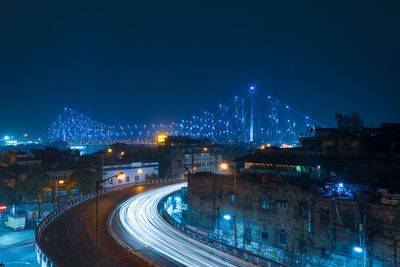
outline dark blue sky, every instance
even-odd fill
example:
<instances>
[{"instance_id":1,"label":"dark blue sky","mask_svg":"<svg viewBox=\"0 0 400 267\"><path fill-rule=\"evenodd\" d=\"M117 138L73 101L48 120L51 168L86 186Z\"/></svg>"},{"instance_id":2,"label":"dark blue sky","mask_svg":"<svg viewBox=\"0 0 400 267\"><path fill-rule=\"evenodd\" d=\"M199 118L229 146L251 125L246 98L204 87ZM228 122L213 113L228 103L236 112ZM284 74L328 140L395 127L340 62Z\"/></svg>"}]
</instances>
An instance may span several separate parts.
<instances>
[{"instance_id":1,"label":"dark blue sky","mask_svg":"<svg viewBox=\"0 0 400 267\"><path fill-rule=\"evenodd\" d=\"M359 111L368 125L373 126L381 122L400 121L400 77L399 73L400 51L400 1L187 1L95 1L73 4L69 1L3 1L0 5L0 88L2 97L0 103L0 134L16 134L27 132L37 135L42 134L66 105L91 116L98 121L129 123L174 120L188 117L205 109L212 111L216 104L230 102L234 95L246 93L248 82L256 80L261 93L269 94L329 125L335 125L335 112Z\"/></svg>"}]
</instances>

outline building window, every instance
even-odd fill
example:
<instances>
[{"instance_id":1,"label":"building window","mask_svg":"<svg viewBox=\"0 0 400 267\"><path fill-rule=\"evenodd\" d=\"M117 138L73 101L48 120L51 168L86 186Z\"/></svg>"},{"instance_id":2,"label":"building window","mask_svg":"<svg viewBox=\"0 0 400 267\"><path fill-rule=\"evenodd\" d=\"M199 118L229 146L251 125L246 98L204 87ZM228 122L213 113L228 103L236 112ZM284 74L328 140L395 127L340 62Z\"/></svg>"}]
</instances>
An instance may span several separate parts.
<instances>
[{"instance_id":1,"label":"building window","mask_svg":"<svg viewBox=\"0 0 400 267\"><path fill-rule=\"evenodd\" d=\"M262 200L262 209L266 210L269 209L269 202L266 200Z\"/></svg>"},{"instance_id":2,"label":"building window","mask_svg":"<svg viewBox=\"0 0 400 267\"><path fill-rule=\"evenodd\" d=\"M74 195L75 195L79 193L79 189L71 189L71 193L69 194Z\"/></svg>"},{"instance_id":3,"label":"building window","mask_svg":"<svg viewBox=\"0 0 400 267\"><path fill-rule=\"evenodd\" d=\"M299 239L299 249L302 253L303 252L307 249L307 241L303 239Z\"/></svg>"},{"instance_id":4,"label":"building window","mask_svg":"<svg viewBox=\"0 0 400 267\"><path fill-rule=\"evenodd\" d=\"M126 176L126 182L129 182L130 181L130 177L128 176Z\"/></svg>"},{"instance_id":5,"label":"building window","mask_svg":"<svg viewBox=\"0 0 400 267\"><path fill-rule=\"evenodd\" d=\"M246 207L247 208L251 209L252 207L252 198L249 196L246 197L246 203L245 201Z\"/></svg>"},{"instance_id":6,"label":"building window","mask_svg":"<svg viewBox=\"0 0 400 267\"><path fill-rule=\"evenodd\" d=\"M252 228L250 227L245 227L245 231L246 235L251 235L252 233Z\"/></svg>"},{"instance_id":7,"label":"building window","mask_svg":"<svg viewBox=\"0 0 400 267\"><path fill-rule=\"evenodd\" d=\"M320 219L321 221L325 221L329 219L329 211L328 209L320 208Z\"/></svg>"},{"instance_id":8,"label":"building window","mask_svg":"<svg viewBox=\"0 0 400 267\"><path fill-rule=\"evenodd\" d=\"M48 192L46 192L46 196L49 197L51 197L52 192L50 191Z\"/></svg>"},{"instance_id":9,"label":"building window","mask_svg":"<svg viewBox=\"0 0 400 267\"><path fill-rule=\"evenodd\" d=\"M299 205L299 216L302 217L307 217L307 206L305 205Z\"/></svg>"},{"instance_id":10,"label":"building window","mask_svg":"<svg viewBox=\"0 0 400 267\"><path fill-rule=\"evenodd\" d=\"M233 203L235 202L235 196L232 192L230 195L230 202Z\"/></svg>"},{"instance_id":11,"label":"building window","mask_svg":"<svg viewBox=\"0 0 400 267\"><path fill-rule=\"evenodd\" d=\"M66 190L60 190L62 191L57 191L56 194L56 196L66 196L67 194L66 195Z\"/></svg>"},{"instance_id":12,"label":"building window","mask_svg":"<svg viewBox=\"0 0 400 267\"><path fill-rule=\"evenodd\" d=\"M135 177L135 181L139 181L139 176L137 174Z\"/></svg>"},{"instance_id":13,"label":"building window","mask_svg":"<svg viewBox=\"0 0 400 267\"><path fill-rule=\"evenodd\" d=\"M287 242L287 237L286 233L282 230L283 231L279 233L279 243L281 246L285 246Z\"/></svg>"},{"instance_id":14,"label":"building window","mask_svg":"<svg viewBox=\"0 0 400 267\"><path fill-rule=\"evenodd\" d=\"M355 221L353 213L349 211L345 211L347 212L344 212L343 217L343 222L344 226L351 228L355 227L354 226L354 223Z\"/></svg>"},{"instance_id":15,"label":"building window","mask_svg":"<svg viewBox=\"0 0 400 267\"><path fill-rule=\"evenodd\" d=\"M221 189L217 189L216 192L216 197L219 199L223 198L222 197L222 190Z\"/></svg>"},{"instance_id":16,"label":"building window","mask_svg":"<svg viewBox=\"0 0 400 267\"><path fill-rule=\"evenodd\" d=\"M267 241L268 241L268 232L264 231L263 230L261 234L262 240Z\"/></svg>"},{"instance_id":17,"label":"building window","mask_svg":"<svg viewBox=\"0 0 400 267\"><path fill-rule=\"evenodd\" d=\"M282 209L286 210L287 208L287 200L280 200L276 201L278 202L278 206L281 210Z\"/></svg>"}]
</instances>

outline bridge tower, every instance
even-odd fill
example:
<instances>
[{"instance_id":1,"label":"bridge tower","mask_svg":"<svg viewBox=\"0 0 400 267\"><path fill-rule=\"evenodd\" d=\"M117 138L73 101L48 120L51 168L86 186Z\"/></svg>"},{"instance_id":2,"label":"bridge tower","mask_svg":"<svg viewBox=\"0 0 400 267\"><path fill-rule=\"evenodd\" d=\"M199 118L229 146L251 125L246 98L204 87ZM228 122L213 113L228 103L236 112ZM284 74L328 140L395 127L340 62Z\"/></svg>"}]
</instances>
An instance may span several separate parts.
<instances>
[{"instance_id":1,"label":"bridge tower","mask_svg":"<svg viewBox=\"0 0 400 267\"><path fill-rule=\"evenodd\" d=\"M253 84L249 86L250 102L250 125L249 138L249 142L253 142L254 140L254 111L255 93L256 86Z\"/></svg>"}]
</instances>

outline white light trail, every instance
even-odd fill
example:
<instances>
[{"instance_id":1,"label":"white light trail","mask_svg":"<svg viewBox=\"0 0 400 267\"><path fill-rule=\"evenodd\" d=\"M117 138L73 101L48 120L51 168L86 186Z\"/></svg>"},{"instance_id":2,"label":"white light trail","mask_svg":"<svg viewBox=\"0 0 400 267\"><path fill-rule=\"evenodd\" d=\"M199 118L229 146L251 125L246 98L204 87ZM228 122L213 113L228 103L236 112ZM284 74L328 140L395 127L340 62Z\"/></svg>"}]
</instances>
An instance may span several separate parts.
<instances>
[{"instance_id":1,"label":"white light trail","mask_svg":"<svg viewBox=\"0 0 400 267\"><path fill-rule=\"evenodd\" d=\"M161 218L157 209L157 205L162 198L180 189L184 184L167 185L144 192L131 198L122 204L119 209L113 216L118 215L110 220L118 219L123 229L119 229L111 224L112 230L117 237L127 245L134 249L143 246L146 250L148 249L180 265L189 266L254 266L252 264L199 242L178 231ZM124 230L129 235L124 235Z\"/></svg>"}]
</instances>

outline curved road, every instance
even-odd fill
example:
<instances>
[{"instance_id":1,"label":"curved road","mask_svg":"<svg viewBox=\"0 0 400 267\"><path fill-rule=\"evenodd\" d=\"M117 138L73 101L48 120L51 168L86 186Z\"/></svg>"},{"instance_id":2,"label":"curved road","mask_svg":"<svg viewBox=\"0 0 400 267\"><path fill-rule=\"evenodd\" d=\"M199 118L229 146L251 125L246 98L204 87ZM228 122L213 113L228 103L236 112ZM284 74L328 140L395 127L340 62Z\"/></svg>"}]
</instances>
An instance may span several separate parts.
<instances>
[{"instance_id":1,"label":"curved road","mask_svg":"<svg viewBox=\"0 0 400 267\"><path fill-rule=\"evenodd\" d=\"M113 234L119 241L150 258L157 259L155 260L169 266L254 266L247 262L213 248L199 242L183 234L164 221L158 213L157 206L160 200L165 196L180 189L184 183L178 184L168 185L152 189L135 196L131 198L119 206L110 219L111 223L110 228Z\"/></svg>"},{"instance_id":2,"label":"curved road","mask_svg":"<svg viewBox=\"0 0 400 267\"><path fill-rule=\"evenodd\" d=\"M58 266L95 266L95 231L96 215L95 210L96 204L95 199L91 199L66 211L49 224L43 232L40 243L43 250L54 262ZM100 197L100 215L99 219L100 225L99 248L100 254L100 266L144 266L144 264L128 254L111 236L105 228L109 214L115 209L117 205L125 201L134 195L139 194L158 185L142 185L115 192L106 193Z\"/></svg>"}]
</instances>

